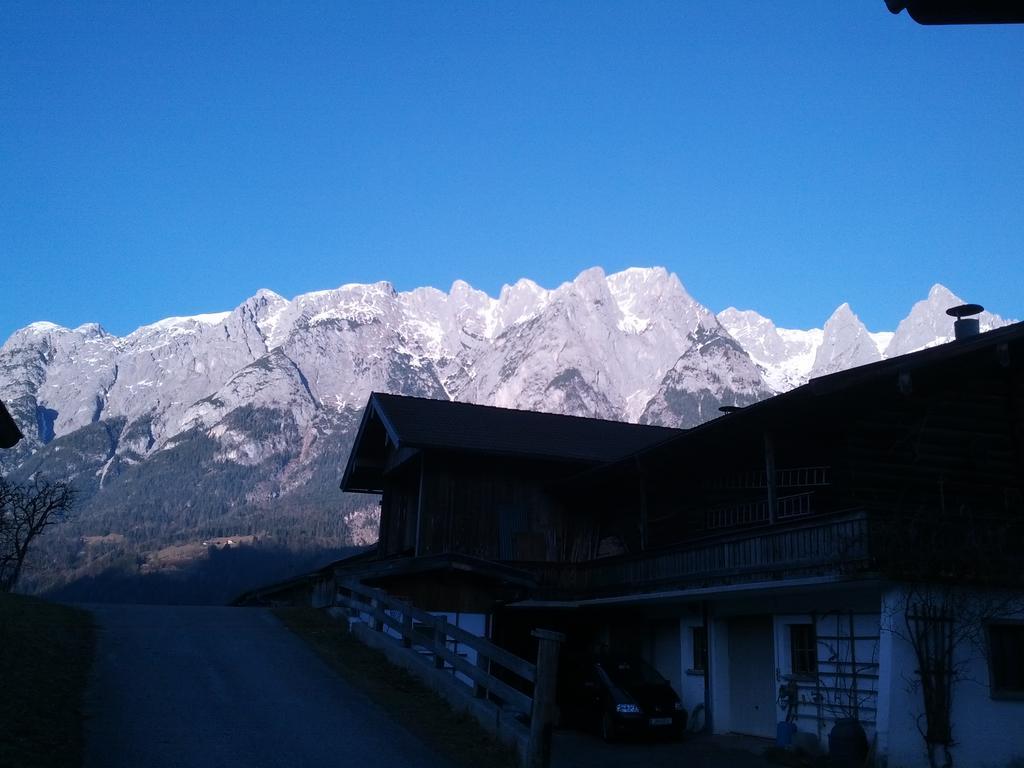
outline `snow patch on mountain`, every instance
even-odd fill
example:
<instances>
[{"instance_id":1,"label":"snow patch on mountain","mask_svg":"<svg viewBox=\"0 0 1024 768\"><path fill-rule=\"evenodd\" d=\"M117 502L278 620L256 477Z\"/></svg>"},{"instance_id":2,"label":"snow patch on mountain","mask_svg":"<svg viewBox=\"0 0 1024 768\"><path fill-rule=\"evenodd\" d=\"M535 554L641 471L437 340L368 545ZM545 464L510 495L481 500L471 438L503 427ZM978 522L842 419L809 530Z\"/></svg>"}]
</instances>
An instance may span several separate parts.
<instances>
[{"instance_id":1,"label":"snow patch on mountain","mask_svg":"<svg viewBox=\"0 0 1024 768\"><path fill-rule=\"evenodd\" d=\"M737 340L761 369L766 382L773 392L779 393L803 384L808 380L817 352L823 340L823 329L806 330L777 328L771 320L751 310L742 311L731 307L718 313L718 319L733 338Z\"/></svg>"},{"instance_id":2,"label":"snow patch on mountain","mask_svg":"<svg viewBox=\"0 0 1024 768\"><path fill-rule=\"evenodd\" d=\"M216 325L221 323L229 316L231 312L221 312L217 313L208 313L189 316L168 317L143 328L165 331L172 331L179 330L186 332L197 325Z\"/></svg>"},{"instance_id":3,"label":"snow patch on mountain","mask_svg":"<svg viewBox=\"0 0 1024 768\"><path fill-rule=\"evenodd\" d=\"M869 332L870 337L874 343L881 357L886 357L886 351L888 347L895 335L895 332L885 331L880 332Z\"/></svg>"}]
</instances>

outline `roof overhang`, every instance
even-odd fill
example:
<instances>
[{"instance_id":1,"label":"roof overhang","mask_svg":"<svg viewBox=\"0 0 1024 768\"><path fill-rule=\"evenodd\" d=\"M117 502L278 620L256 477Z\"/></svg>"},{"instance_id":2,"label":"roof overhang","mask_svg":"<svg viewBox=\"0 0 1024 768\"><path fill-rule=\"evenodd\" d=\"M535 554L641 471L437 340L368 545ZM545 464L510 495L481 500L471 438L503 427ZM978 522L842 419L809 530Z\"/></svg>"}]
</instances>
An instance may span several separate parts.
<instances>
[{"instance_id":1,"label":"roof overhang","mask_svg":"<svg viewBox=\"0 0 1024 768\"><path fill-rule=\"evenodd\" d=\"M362 581L372 581L413 575L426 577L443 573L452 573L476 576L495 582L514 586L535 588L538 582L531 573L503 563L486 560L456 553L445 553L436 555L397 558L366 562L355 568L346 567L347 563L339 563L336 572L339 578L356 578Z\"/></svg>"},{"instance_id":2,"label":"roof overhang","mask_svg":"<svg viewBox=\"0 0 1024 768\"><path fill-rule=\"evenodd\" d=\"M527 609L578 609L616 607L638 607L668 603L683 603L757 596L806 593L843 587L864 588L880 587L884 581L876 575L855 577L847 575L824 575L804 578L741 583L737 584L664 590L624 595L564 600L529 599L507 604L506 608Z\"/></svg>"},{"instance_id":3,"label":"roof overhang","mask_svg":"<svg viewBox=\"0 0 1024 768\"><path fill-rule=\"evenodd\" d=\"M380 494L383 490L383 477L388 468L387 464L391 447L401 448L397 431L381 407L375 393L371 393L363 414L343 475L340 485L341 490L347 492Z\"/></svg>"}]
</instances>

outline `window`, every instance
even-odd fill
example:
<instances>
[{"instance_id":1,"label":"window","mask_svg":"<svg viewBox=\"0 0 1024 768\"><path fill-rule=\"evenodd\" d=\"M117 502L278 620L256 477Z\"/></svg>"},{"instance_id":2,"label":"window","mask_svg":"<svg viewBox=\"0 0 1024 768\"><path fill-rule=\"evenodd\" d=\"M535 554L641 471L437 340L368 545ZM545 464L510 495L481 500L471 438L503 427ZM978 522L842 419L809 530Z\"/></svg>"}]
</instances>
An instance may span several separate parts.
<instances>
[{"instance_id":1,"label":"window","mask_svg":"<svg viewBox=\"0 0 1024 768\"><path fill-rule=\"evenodd\" d=\"M705 673L707 668L707 631L705 626L692 627L692 672Z\"/></svg>"},{"instance_id":2,"label":"window","mask_svg":"<svg viewBox=\"0 0 1024 768\"><path fill-rule=\"evenodd\" d=\"M817 643L815 627L811 624L791 624L789 628L790 638L791 674L813 676L817 674Z\"/></svg>"},{"instance_id":3,"label":"window","mask_svg":"<svg viewBox=\"0 0 1024 768\"><path fill-rule=\"evenodd\" d=\"M988 628L991 695L995 696L1006 695L1014 697L1024 697L1024 622L1014 624L991 624Z\"/></svg>"}]
</instances>

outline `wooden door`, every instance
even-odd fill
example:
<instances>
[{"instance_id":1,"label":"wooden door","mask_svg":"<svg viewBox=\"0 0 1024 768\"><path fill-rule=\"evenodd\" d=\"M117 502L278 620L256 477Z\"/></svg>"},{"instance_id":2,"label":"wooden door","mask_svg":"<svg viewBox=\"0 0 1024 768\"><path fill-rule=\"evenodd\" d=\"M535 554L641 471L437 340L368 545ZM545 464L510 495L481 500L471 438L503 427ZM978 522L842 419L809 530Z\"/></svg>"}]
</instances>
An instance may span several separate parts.
<instances>
[{"instance_id":1,"label":"wooden door","mask_svg":"<svg viewBox=\"0 0 1024 768\"><path fill-rule=\"evenodd\" d=\"M774 634L771 617L744 617L730 620L728 626L729 675L731 730L740 733L771 738L775 736L778 716L776 710Z\"/></svg>"}]
</instances>

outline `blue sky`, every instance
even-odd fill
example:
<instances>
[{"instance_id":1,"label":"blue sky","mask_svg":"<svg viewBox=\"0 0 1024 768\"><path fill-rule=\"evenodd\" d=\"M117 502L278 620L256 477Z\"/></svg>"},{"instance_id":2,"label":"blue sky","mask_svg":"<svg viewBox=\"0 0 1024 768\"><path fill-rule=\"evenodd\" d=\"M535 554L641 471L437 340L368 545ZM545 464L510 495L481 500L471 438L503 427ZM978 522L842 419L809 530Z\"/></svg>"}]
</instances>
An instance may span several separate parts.
<instances>
[{"instance_id":1,"label":"blue sky","mask_svg":"<svg viewBox=\"0 0 1024 768\"><path fill-rule=\"evenodd\" d=\"M715 311L730 305L756 309L787 328L818 325L845 300L873 330L890 329L935 281L1006 316L1024 317L1024 26L927 28L888 13L882 0L855 3L641 2L48 3L7 1L0 12L0 267L4 286L0 337L42 318L70 326L93 320L120 334L165 316L231 309L262 286L288 296L347 283L389 280L399 289L464 280L491 293L525 275L551 288L590 266L663 265L677 273L694 296Z\"/></svg>"}]
</instances>

